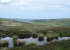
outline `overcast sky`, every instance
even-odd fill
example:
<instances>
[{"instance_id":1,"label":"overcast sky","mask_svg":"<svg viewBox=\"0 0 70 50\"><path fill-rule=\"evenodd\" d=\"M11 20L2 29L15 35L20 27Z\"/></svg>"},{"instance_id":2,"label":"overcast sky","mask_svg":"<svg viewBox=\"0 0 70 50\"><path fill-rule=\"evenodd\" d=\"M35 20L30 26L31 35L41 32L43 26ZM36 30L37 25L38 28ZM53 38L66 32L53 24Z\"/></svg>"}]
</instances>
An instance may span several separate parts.
<instances>
[{"instance_id":1,"label":"overcast sky","mask_svg":"<svg viewBox=\"0 0 70 50\"><path fill-rule=\"evenodd\" d=\"M44 19L53 18L70 18L70 0L0 0L0 17L3 18L18 18L29 19L33 18L31 19L42 19L46 18Z\"/></svg>"}]
</instances>

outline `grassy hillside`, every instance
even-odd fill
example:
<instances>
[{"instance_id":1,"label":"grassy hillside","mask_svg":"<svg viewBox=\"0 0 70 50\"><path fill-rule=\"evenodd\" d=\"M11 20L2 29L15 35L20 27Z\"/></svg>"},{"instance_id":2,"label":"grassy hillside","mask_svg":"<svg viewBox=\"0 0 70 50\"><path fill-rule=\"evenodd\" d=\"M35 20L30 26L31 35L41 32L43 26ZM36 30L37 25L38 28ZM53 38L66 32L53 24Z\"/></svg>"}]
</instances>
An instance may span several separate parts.
<instances>
[{"instance_id":1,"label":"grassy hillside","mask_svg":"<svg viewBox=\"0 0 70 50\"><path fill-rule=\"evenodd\" d=\"M31 31L31 32L35 32L40 30L45 30L50 28L53 28L53 27L70 27L70 19L38 19L38 20L35 19L35 20L31 20L31 19L30 20L24 19L23 20L20 20L20 19L18 20L18 19L4 19L4 18L2 18L0 19L0 31L2 29L4 30L6 29L7 30L8 29L8 30L20 30L20 31L24 31L25 30L25 31ZM25 21L23 22L23 21ZM19 21L20 20L20 21Z\"/></svg>"},{"instance_id":2,"label":"grassy hillside","mask_svg":"<svg viewBox=\"0 0 70 50\"><path fill-rule=\"evenodd\" d=\"M42 19L38 20L32 20L33 25L34 23L37 24L42 24L45 25L43 24L50 26L52 26L56 27L54 26L59 27L69 27L70 25L70 19Z\"/></svg>"},{"instance_id":3,"label":"grassy hillside","mask_svg":"<svg viewBox=\"0 0 70 50\"><path fill-rule=\"evenodd\" d=\"M6 29L11 30L22 30L20 31L29 30L31 31L32 27L32 24L31 23L23 22L18 21L10 19L5 19L1 18L0 21L0 31L1 29L4 30Z\"/></svg>"}]
</instances>

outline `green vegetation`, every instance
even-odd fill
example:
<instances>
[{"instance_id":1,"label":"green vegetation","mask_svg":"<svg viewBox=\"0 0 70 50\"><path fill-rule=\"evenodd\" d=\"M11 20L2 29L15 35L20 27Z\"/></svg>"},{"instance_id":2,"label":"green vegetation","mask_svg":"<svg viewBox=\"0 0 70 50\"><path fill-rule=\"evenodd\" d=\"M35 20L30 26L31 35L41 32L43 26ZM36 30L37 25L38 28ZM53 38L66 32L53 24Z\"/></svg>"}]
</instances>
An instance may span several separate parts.
<instances>
[{"instance_id":1,"label":"green vegetation","mask_svg":"<svg viewBox=\"0 0 70 50\"><path fill-rule=\"evenodd\" d=\"M37 46L33 44L34 45L30 45L23 47L25 48L17 48L7 49L10 50L70 50L70 40L68 40L66 41L55 42L49 43L51 44L47 44L44 46Z\"/></svg>"},{"instance_id":2,"label":"green vegetation","mask_svg":"<svg viewBox=\"0 0 70 50\"><path fill-rule=\"evenodd\" d=\"M55 32L51 31L49 31L46 36L49 37L59 37L59 34Z\"/></svg>"},{"instance_id":3,"label":"green vegetation","mask_svg":"<svg viewBox=\"0 0 70 50\"><path fill-rule=\"evenodd\" d=\"M62 27L65 26L63 27L67 26L66 27L70 26L70 19L42 19L38 20L32 20L32 23L39 24L45 24L49 26L58 26Z\"/></svg>"},{"instance_id":4,"label":"green vegetation","mask_svg":"<svg viewBox=\"0 0 70 50\"><path fill-rule=\"evenodd\" d=\"M0 47L8 47L8 41L6 40L0 40Z\"/></svg>"},{"instance_id":5,"label":"green vegetation","mask_svg":"<svg viewBox=\"0 0 70 50\"><path fill-rule=\"evenodd\" d=\"M45 30L50 28L53 28L53 27L66 27L66 28L69 28L70 27L70 19L40 19L40 20L27 20L27 19L24 21L24 19L22 21L20 21L18 19L2 19L2 18L0 19L0 30L8 30L9 32L15 32L15 33L20 31L30 31L34 33L41 30ZM26 22L26 20L29 22ZM15 31L17 31L15 32Z\"/></svg>"},{"instance_id":6,"label":"green vegetation","mask_svg":"<svg viewBox=\"0 0 70 50\"><path fill-rule=\"evenodd\" d=\"M19 41L18 39L17 43L19 43L15 46L19 48L19 47L23 47L22 48L25 46L25 41Z\"/></svg>"},{"instance_id":7,"label":"green vegetation","mask_svg":"<svg viewBox=\"0 0 70 50\"><path fill-rule=\"evenodd\" d=\"M18 34L22 34L23 35L19 37L23 38L27 38L31 37L31 34L33 38L38 38L39 41L43 41L44 40L44 36L49 37L47 38L52 38L50 39L57 37L55 38L60 37L70 37L70 19L47 19L35 20L31 20L27 22L22 22L17 20L7 19L1 19L0 22L0 37L4 37L8 36L13 38L14 42L15 48L7 49L10 50L70 50L70 40L62 41L58 42L48 43L43 46L37 46L36 44L32 43L26 46L25 47L25 42L19 41L17 41L18 37L19 39ZM8 44L6 43L2 44L0 41L0 46L3 47L1 46L6 46L6 48ZM23 48L18 48L21 47ZM19 44L16 44L17 43Z\"/></svg>"}]
</instances>

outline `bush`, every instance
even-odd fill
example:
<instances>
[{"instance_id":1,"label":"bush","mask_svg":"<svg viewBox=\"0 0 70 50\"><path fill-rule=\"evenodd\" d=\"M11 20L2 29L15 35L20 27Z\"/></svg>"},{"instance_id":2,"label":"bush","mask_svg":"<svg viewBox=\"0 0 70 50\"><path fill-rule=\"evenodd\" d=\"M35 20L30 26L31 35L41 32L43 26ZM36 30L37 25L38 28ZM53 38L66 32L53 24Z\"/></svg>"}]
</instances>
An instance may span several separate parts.
<instances>
[{"instance_id":1,"label":"bush","mask_svg":"<svg viewBox=\"0 0 70 50\"><path fill-rule=\"evenodd\" d=\"M48 37L47 40L48 41L52 41L54 39L52 37Z\"/></svg>"},{"instance_id":2,"label":"bush","mask_svg":"<svg viewBox=\"0 0 70 50\"><path fill-rule=\"evenodd\" d=\"M8 41L4 40L0 40L0 47L8 47Z\"/></svg>"},{"instance_id":3,"label":"bush","mask_svg":"<svg viewBox=\"0 0 70 50\"><path fill-rule=\"evenodd\" d=\"M41 36L37 39L40 41L44 41L44 37L42 36Z\"/></svg>"},{"instance_id":4,"label":"bush","mask_svg":"<svg viewBox=\"0 0 70 50\"><path fill-rule=\"evenodd\" d=\"M17 42L18 36L13 36L13 40L15 48L17 46Z\"/></svg>"},{"instance_id":5,"label":"bush","mask_svg":"<svg viewBox=\"0 0 70 50\"><path fill-rule=\"evenodd\" d=\"M39 36L36 34L32 34L33 39L34 38L37 38Z\"/></svg>"},{"instance_id":6,"label":"bush","mask_svg":"<svg viewBox=\"0 0 70 50\"><path fill-rule=\"evenodd\" d=\"M44 34L40 33L42 34L39 34L38 40L41 41L45 40L44 39Z\"/></svg>"},{"instance_id":7,"label":"bush","mask_svg":"<svg viewBox=\"0 0 70 50\"><path fill-rule=\"evenodd\" d=\"M29 38L33 35L31 34L18 34L18 35L20 39Z\"/></svg>"},{"instance_id":8,"label":"bush","mask_svg":"<svg viewBox=\"0 0 70 50\"><path fill-rule=\"evenodd\" d=\"M37 44L35 43L31 43L26 46L27 47L37 47Z\"/></svg>"},{"instance_id":9,"label":"bush","mask_svg":"<svg viewBox=\"0 0 70 50\"><path fill-rule=\"evenodd\" d=\"M20 47L24 47L25 45L25 41L22 41L18 40L17 42L17 46Z\"/></svg>"}]
</instances>

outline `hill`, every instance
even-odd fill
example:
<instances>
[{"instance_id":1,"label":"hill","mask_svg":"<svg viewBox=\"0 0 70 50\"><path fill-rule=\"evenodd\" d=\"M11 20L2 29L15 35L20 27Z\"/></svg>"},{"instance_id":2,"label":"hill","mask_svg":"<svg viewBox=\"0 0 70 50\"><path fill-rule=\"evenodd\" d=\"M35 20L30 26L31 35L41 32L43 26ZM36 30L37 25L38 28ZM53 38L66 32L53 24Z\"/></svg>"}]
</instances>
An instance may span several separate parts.
<instances>
[{"instance_id":1,"label":"hill","mask_svg":"<svg viewBox=\"0 0 70 50\"><path fill-rule=\"evenodd\" d=\"M8 19L0 18L0 30L18 30L22 31L27 30L32 31L32 24L27 22L21 22L16 20L10 19Z\"/></svg>"},{"instance_id":2,"label":"hill","mask_svg":"<svg viewBox=\"0 0 70 50\"><path fill-rule=\"evenodd\" d=\"M39 24L45 24L49 26L53 26L56 27L54 26L59 27L70 27L70 19L41 19L37 20L32 20L32 23Z\"/></svg>"},{"instance_id":3,"label":"hill","mask_svg":"<svg viewBox=\"0 0 70 50\"><path fill-rule=\"evenodd\" d=\"M0 30L14 30L27 31L35 32L41 30L43 30L55 27L70 27L70 19L21 19L23 20L19 19L8 19L0 18Z\"/></svg>"}]
</instances>

